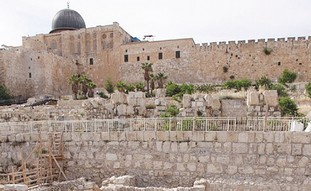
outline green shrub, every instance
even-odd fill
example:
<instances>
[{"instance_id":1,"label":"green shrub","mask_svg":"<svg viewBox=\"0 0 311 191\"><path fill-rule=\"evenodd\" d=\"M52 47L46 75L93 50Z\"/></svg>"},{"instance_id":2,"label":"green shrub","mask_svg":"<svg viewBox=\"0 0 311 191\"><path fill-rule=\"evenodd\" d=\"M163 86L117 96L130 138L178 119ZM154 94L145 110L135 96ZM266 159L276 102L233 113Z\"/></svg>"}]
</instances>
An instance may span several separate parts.
<instances>
[{"instance_id":1,"label":"green shrub","mask_svg":"<svg viewBox=\"0 0 311 191\"><path fill-rule=\"evenodd\" d=\"M307 83L309 84L305 84L307 85L305 86L308 97L310 97L311 99L311 82Z\"/></svg>"},{"instance_id":2,"label":"green shrub","mask_svg":"<svg viewBox=\"0 0 311 191\"><path fill-rule=\"evenodd\" d=\"M166 112L161 114L160 116L163 117L175 117L179 114L179 110L175 105L171 105L167 108Z\"/></svg>"},{"instance_id":3,"label":"green shrub","mask_svg":"<svg viewBox=\"0 0 311 191\"><path fill-rule=\"evenodd\" d=\"M262 76L260 79L256 80L256 88L258 91L260 85L261 86L265 87L265 89L270 90L268 89L272 89L271 88L273 84L272 85L272 80L266 77L267 76Z\"/></svg>"},{"instance_id":4,"label":"green shrub","mask_svg":"<svg viewBox=\"0 0 311 191\"><path fill-rule=\"evenodd\" d=\"M105 88L109 94L115 93L114 92L114 86L111 80L109 79L107 80L106 80L105 84Z\"/></svg>"},{"instance_id":5,"label":"green shrub","mask_svg":"<svg viewBox=\"0 0 311 191\"><path fill-rule=\"evenodd\" d=\"M182 84L180 87L182 94L193 94L195 92L195 88L193 84Z\"/></svg>"},{"instance_id":6,"label":"green shrub","mask_svg":"<svg viewBox=\"0 0 311 191\"><path fill-rule=\"evenodd\" d=\"M247 79L243 79L239 80L229 80L225 82L224 87L227 89L237 89L239 92L243 87L246 91L252 84L251 81Z\"/></svg>"},{"instance_id":7,"label":"green shrub","mask_svg":"<svg viewBox=\"0 0 311 191\"><path fill-rule=\"evenodd\" d=\"M174 82L169 82L166 86L166 96L171 97L174 95L175 95L181 92L181 89L178 84L172 83Z\"/></svg>"},{"instance_id":8,"label":"green shrub","mask_svg":"<svg viewBox=\"0 0 311 191\"><path fill-rule=\"evenodd\" d=\"M134 85L136 89L136 91L144 91L144 85L145 87L144 83L140 82L135 83Z\"/></svg>"},{"instance_id":9,"label":"green shrub","mask_svg":"<svg viewBox=\"0 0 311 191\"><path fill-rule=\"evenodd\" d=\"M291 83L295 81L297 77L297 74L294 72L290 72L289 70L285 69L281 75L278 80L279 83L283 84L287 83Z\"/></svg>"},{"instance_id":10,"label":"green shrub","mask_svg":"<svg viewBox=\"0 0 311 191\"><path fill-rule=\"evenodd\" d=\"M298 109L296 103L288 97L281 97L279 100L279 105L281 110L282 116L298 116Z\"/></svg>"},{"instance_id":11,"label":"green shrub","mask_svg":"<svg viewBox=\"0 0 311 191\"><path fill-rule=\"evenodd\" d=\"M215 87L212 85L208 84L205 84L201 85L197 85L195 88L195 90L201 93L209 93L215 91Z\"/></svg>"},{"instance_id":12,"label":"green shrub","mask_svg":"<svg viewBox=\"0 0 311 191\"><path fill-rule=\"evenodd\" d=\"M177 101L181 101L182 96L185 94L193 94L195 91L195 86L192 84L185 84L179 85L172 82L169 82L166 86L166 96L171 97Z\"/></svg>"},{"instance_id":13,"label":"green shrub","mask_svg":"<svg viewBox=\"0 0 311 191\"><path fill-rule=\"evenodd\" d=\"M98 93L98 95L102 98L103 98L107 99L108 97L109 96L105 95L105 93L101 91L101 92Z\"/></svg>"},{"instance_id":14,"label":"green shrub","mask_svg":"<svg viewBox=\"0 0 311 191\"><path fill-rule=\"evenodd\" d=\"M273 90L277 90L278 96L281 97L287 97L288 95L286 90L284 86L284 85L277 83L279 84L272 84L272 85L270 89Z\"/></svg>"},{"instance_id":15,"label":"green shrub","mask_svg":"<svg viewBox=\"0 0 311 191\"><path fill-rule=\"evenodd\" d=\"M116 86L119 92L121 92L125 93L126 91L126 86L127 86L125 82L121 81L120 81L118 82L117 82Z\"/></svg>"},{"instance_id":16,"label":"green shrub","mask_svg":"<svg viewBox=\"0 0 311 191\"><path fill-rule=\"evenodd\" d=\"M273 49L268 47L265 47L263 50L263 51L266 55L270 55L273 51Z\"/></svg>"},{"instance_id":17,"label":"green shrub","mask_svg":"<svg viewBox=\"0 0 311 191\"><path fill-rule=\"evenodd\" d=\"M131 92L134 92L135 90L135 85L133 84L126 84L125 89L125 93L129 94L127 93Z\"/></svg>"},{"instance_id":18,"label":"green shrub","mask_svg":"<svg viewBox=\"0 0 311 191\"><path fill-rule=\"evenodd\" d=\"M13 98L12 97L9 91L5 86L0 84L0 100L5 100Z\"/></svg>"}]
</instances>

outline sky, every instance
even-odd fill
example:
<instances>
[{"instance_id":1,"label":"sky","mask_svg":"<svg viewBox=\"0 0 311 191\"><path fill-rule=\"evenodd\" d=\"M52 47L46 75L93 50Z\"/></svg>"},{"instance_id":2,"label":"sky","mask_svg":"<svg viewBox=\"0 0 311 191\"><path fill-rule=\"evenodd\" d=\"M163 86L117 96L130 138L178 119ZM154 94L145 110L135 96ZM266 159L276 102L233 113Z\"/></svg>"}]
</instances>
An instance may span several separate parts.
<instances>
[{"instance_id":1,"label":"sky","mask_svg":"<svg viewBox=\"0 0 311 191\"><path fill-rule=\"evenodd\" d=\"M271 38L311 36L311 0L191 0L112 0L108 1L102 0L70 0L70 8L80 13L84 19L87 27L94 27L100 25L109 25L114 22L118 22L122 28L134 37L142 39L144 35L154 35L153 40L178 39L181 38L193 38L196 43L205 43L225 41ZM18 46L22 44L22 36L33 36L37 34L46 34L50 32L53 17L58 11L67 7L67 0L2 0L0 11L0 45Z\"/></svg>"}]
</instances>

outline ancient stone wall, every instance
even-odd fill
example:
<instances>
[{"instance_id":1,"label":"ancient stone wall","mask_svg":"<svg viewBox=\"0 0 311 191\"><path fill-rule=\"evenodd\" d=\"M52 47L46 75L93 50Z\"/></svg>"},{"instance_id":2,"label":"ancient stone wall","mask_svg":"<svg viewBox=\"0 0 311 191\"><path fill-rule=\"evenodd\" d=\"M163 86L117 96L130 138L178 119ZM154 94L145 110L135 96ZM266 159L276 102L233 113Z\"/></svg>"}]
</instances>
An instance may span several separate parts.
<instances>
[{"instance_id":1,"label":"ancient stone wall","mask_svg":"<svg viewBox=\"0 0 311 191\"><path fill-rule=\"evenodd\" d=\"M298 73L298 77L297 81L310 81L311 64L309 44L310 38L301 37L297 39L293 38L283 39L265 39L242 41L235 42L235 41L215 43L194 44L193 39L184 39L167 41L163 41L123 45L122 49L128 50L129 62L125 63L123 62L121 66L121 74L126 74L121 77L127 81L136 81L143 78L142 72L139 73L141 62L150 62L154 63L154 71L163 71L168 74L169 80L180 83L220 83L226 80L248 78L252 80L256 80L263 76L267 76L275 81L280 76L285 68ZM175 58L175 51L180 51L181 58ZM158 59L158 54L163 52L163 59ZM271 49L271 53L265 53L264 49ZM139 56L141 60L137 60Z\"/></svg>"},{"instance_id":2,"label":"ancient stone wall","mask_svg":"<svg viewBox=\"0 0 311 191\"><path fill-rule=\"evenodd\" d=\"M122 80L129 82L144 82L141 63L146 62L153 63L154 73L163 72L168 76L168 81L179 83L194 83L199 84L214 83L218 84L230 79L237 79L248 78L254 81L262 76L266 76L276 81L285 68L298 73L297 82L310 81L311 61L309 43L311 39L305 37L281 39L264 39L233 42L228 42L195 44L192 38L172 40L132 42L132 37L117 23L110 25L71 31L65 31L55 34L43 34L23 38L23 46L17 49L4 51L6 56L0 62L0 67L5 68L4 73L7 79L13 79L14 84L10 84L9 88L18 95L24 92L19 84L27 86L25 95L41 94L46 92L43 82L51 87L53 96L62 94L60 87L64 83L58 79L69 79L71 72L61 73L69 68L73 72L85 72L95 83L99 87L103 87L105 80L110 79L115 82ZM29 67L26 66L33 55L45 57L44 64L33 65L31 70L37 70L36 74L42 77L25 80L25 76L29 75ZM51 65L45 63L53 63L56 57L62 65ZM45 74L53 72L53 78ZM18 70L14 73L9 69ZM55 69L59 71L54 73Z\"/></svg>"},{"instance_id":3,"label":"ancient stone wall","mask_svg":"<svg viewBox=\"0 0 311 191\"><path fill-rule=\"evenodd\" d=\"M159 186L164 187L191 186L196 178L206 178L212 180L222 179L226 183L238 181L250 183L254 182L266 185L272 184L277 185L285 184L298 186L298 190L310 182L309 178L311 171L310 161L311 157L311 138L309 133L301 132L201 132L181 131L177 132L171 131L134 131L116 132L112 131L99 133L83 132L70 132L64 133L65 149L65 172L72 180L83 176L90 180L95 181L99 184L103 178L107 178L116 175L136 175L138 186ZM13 134L0 136L1 143L0 170L5 171L15 160L16 164L23 157L23 153L28 153L39 138L36 134ZM47 141L47 133L40 134L43 141Z\"/></svg>"},{"instance_id":4,"label":"ancient stone wall","mask_svg":"<svg viewBox=\"0 0 311 191\"><path fill-rule=\"evenodd\" d=\"M0 65L3 64L4 72L4 83L11 92L16 96L20 95L24 98L42 94L51 94L57 96L65 94L69 94L71 92L71 88L68 80L71 75L76 72L77 68L75 64L69 59L65 59L62 57L46 52L36 51L28 49L14 49L10 50L6 50L3 55L3 61Z\"/></svg>"}]
</instances>

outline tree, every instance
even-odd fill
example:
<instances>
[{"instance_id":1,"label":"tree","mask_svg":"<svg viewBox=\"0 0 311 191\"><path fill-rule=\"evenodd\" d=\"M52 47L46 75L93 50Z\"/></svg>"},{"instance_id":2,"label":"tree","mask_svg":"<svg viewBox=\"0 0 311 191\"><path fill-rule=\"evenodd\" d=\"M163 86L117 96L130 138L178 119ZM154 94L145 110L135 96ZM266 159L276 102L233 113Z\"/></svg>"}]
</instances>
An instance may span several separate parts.
<instances>
[{"instance_id":1,"label":"tree","mask_svg":"<svg viewBox=\"0 0 311 191\"><path fill-rule=\"evenodd\" d=\"M0 84L0 100L4 100L11 99L12 98L11 94L10 94L8 89L3 85Z\"/></svg>"},{"instance_id":2,"label":"tree","mask_svg":"<svg viewBox=\"0 0 311 191\"><path fill-rule=\"evenodd\" d=\"M297 77L297 74L295 72L291 72L287 69L285 69L281 75L278 80L279 83L283 84L287 83L291 83L295 81Z\"/></svg>"},{"instance_id":3,"label":"tree","mask_svg":"<svg viewBox=\"0 0 311 191\"><path fill-rule=\"evenodd\" d=\"M88 96L89 97L94 97L94 88L96 88L96 84L94 84L94 82L90 80L89 80L86 85L87 85L88 89L88 94L87 92Z\"/></svg>"},{"instance_id":4,"label":"tree","mask_svg":"<svg viewBox=\"0 0 311 191\"><path fill-rule=\"evenodd\" d=\"M152 65L154 64L150 63L142 63L142 68L144 71L144 78L146 82L147 88L147 92L149 92L149 86L150 76L150 72L154 71L152 69Z\"/></svg>"},{"instance_id":5,"label":"tree","mask_svg":"<svg viewBox=\"0 0 311 191\"><path fill-rule=\"evenodd\" d=\"M298 109L296 103L288 97L281 97L279 100L279 105L281 110L282 116L297 116L298 114Z\"/></svg>"},{"instance_id":6,"label":"tree","mask_svg":"<svg viewBox=\"0 0 311 191\"><path fill-rule=\"evenodd\" d=\"M109 79L107 80L106 80L105 84L105 88L109 94L115 93L114 92L114 86L111 80Z\"/></svg>"},{"instance_id":7,"label":"tree","mask_svg":"<svg viewBox=\"0 0 311 191\"><path fill-rule=\"evenodd\" d=\"M155 88L155 83L157 80L157 76L153 74L150 74L150 86L151 90L154 90Z\"/></svg>"},{"instance_id":8,"label":"tree","mask_svg":"<svg viewBox=\"0 0 311 191\"><path fill-rule=\"evenodd\" d=\"M83 75L80 75L79 80L80 85L81 83L81 89L83 97L86 97L86 95L88 91L88 89L89 89L87 85L90 81L90 80L85 74L81 74Z\"/></svg>"},{"instance_id":9,"label":"tree","mask_svg":"<svg viewBox=\"0 0 311 191\"><path fill-rule=\"evenodd\" d=\"M90 95L94 94L93 90L96 86L91 79L90 79L85 75L87 74L81 74L83 75L78 74L74 74L70 76L69 82L72 86L72 90L74 94L74 99L77 99L77 96L79 92L82 92L82 95L85 99L87 94L90 90Z\"/></svg>"},{"instance_id":10,"label":"tree","mask_svg":"<svg viewBox=\"0 0 311 191\"><path fill-rule=\"evenodd\" d=\"M72 91L74 95L74 99L77 99L77 95L79 90L79 79L80 75L78 74L75 74L71 75L71 76L69 80L69 82L72 86Z\"/></svg>"},{"instance_id":11,"label":"tree","mask_svg":"<svg viewBox=\"0 0 311 191\"><path fill-rule=\"evenodd\" d=\"M158 84L158 88L163 88L164 84L164 80L168 79L167 78L167 76L163 73L161 72L156 75L156 76Z\"/></svg>"}]
</instances>

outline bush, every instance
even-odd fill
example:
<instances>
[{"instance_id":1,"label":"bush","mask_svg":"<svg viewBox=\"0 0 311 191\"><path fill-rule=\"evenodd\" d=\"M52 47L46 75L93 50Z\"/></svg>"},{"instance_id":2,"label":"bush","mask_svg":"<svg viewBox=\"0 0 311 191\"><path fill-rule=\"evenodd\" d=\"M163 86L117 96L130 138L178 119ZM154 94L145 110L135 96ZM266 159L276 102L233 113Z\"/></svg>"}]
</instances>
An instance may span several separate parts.
<instances>
[{"instance_id":1,"label":"bush","mask_svg":"<svg viewBox=\"0 0 311 191\"><path fill-rule=\"evenodd\" d=\"M140 82L135 83L134 85L136 89L136 91L144 91L144 85L145 87L144 83Z\"/></svg>"},{"instance_id":2,"label":"bush","mask_svg":"<svg viewBox=\"0 0 311 191\"><path fill-rule=\"evenodd\" d=\"M288 95L285 88L282 84L272 84L271 88L269 89L273 90L277 90L278 96L281 97L287 97Z\"/></svg>"},{"instance_id":3,"label":"bush","mask_svg":"<svg viewBox=\"0 0 311 191\"><path fill-rule=\"evenodd\" d=\"M98 95L102 98L103 98L107 99L108 97L109 96L105 95L105 93L101 91L101 92L98 93Z\"/></svg>"},{"instance_id":4,"label":"bush","mask_svg":"<svg viewBox=\"0 0 311 191\"><path fill-rule=\"evenodd\" d=\"M117 82L116 86L119 92L121 92L125 93L126 89L126 85L127 86L125 82L124 81L120 81L118 82Z\"/></svg>"},{"instance_id":5,"label":"bush","mask_svg":"<svg viewBox=\"0 0 311 191\"><path fill-rule=\"evenodd\" d=\"M171 105L167 108L166 112L160 115L162 117L175 117L179 114L179 110L175 105Z\"/></svg>"},{"instance_id":6,"label":"bush","mask_svg":"<svg viewBox=\"0 0 311 191\"><path fill-rule=\"evenodd\" d=\"M182 95L183 94L193 94L195 92L195 88L193 84L182 84L180 87Z\"/></svg>"},{"instance_id":7,"label":"bush","mask_svg":"<svg viewBox=\"0 0 311 191\"><path fill-rule=\"evenodd\" d=\"M8 89L3 85L0 84L0 100L4 100L11 99L12 98L11 94L10 94Z\"/></svg>"},{"instance_id":8,"label":"bush","mask_svg":"<svg viewBox=\"0 0 311 191\"><path fill-rule=\"evenodd\" d=\"M266 55L270 55L273 51L273 49L268 47L265 47L263 50L263 51Z\"/></svg>"},{"instance_id":9,"label":"bush","mask_svg":"<svg viewBox=\"0 0 311 191\"><path fill-rule=\"evenodd\" d=\"M243 87L246 91L252 84L251 81L247 79L244 79L240 80L230 80L225 82L224 87L227 89L237 89L239 92Z\"/></svg>"},{"instance_id":10,"label":"bush","mask_svg":"<svg viewBox=\"0 0 311 191\"><path fill-rule=\"evenodd\" d=\"M305 84L307 85L305 86L308 97L310 97L311 99L311 82L307 83L309 84Z\"/></svg>"},{"instance_id":11,"label":"bush","mask_svg":"<svg viewBox=\"0 0 311 191\"><path fill-rule=\"evenodd\" d=\"M171 97L174 95L175 95L181 92L181 88L179 87L180 86L172 82L169 82L166 86L166 96Z\"/></svg>"},{"instance_id":12,"label":"bush","mask_svg":"<svg viewBox=\"0 0 311 191\"><path fill-rule=\"evenodd\" d=\"M111 80L108 79L105 83L105 88L109 94L115 93L114 92L114 86Z\"/></svg>"},{"instance_id":13,"label":"bush","mask_svg":"<svg viewBox=\"0 0 311 191\"><path fill-rule=\"evenodd\" d=\"M279 105L281 110L282 116L298 116L298 109L296 103L288 97L281 97L279 100Z\"/></svg>"},{"instance_id":14,"label":"bush","mask_svg":"<svg viewBox=\"0 0 311 191\"><path fill-rule=\"evenodd\" d=\"M265 87L265 89L270 90L268 89L272 89L271 88L273 84L272 85L272 80L266 77L267 76L262 76L260 79L256 80L256 88L258 91L260 85L261 86Z\"/></svg>"},{"instance_id":15,"label":"bush","mask_svg":"<svg viewBox=\"0 0 311 191\"><path fill-rule=\"evenodd\" d=\"M195 87L195 90L201 93L209 93L215 91L215 87L213 85L207 84L202 84L204 85L199 85Z\"/></svg>"},{"instance_id":16,"label":"bush","mask_svg":"<svg viewBox=\"0 0 311 191\"><path fill-rule=\"evenodd\" d=\"M290 72L289 70L285 69L281 75L278 80L279 83L283 84L287 83L291 83L295 81L297 77L297 74L294 72Z\"/></svg>"},{"instance_id":17,"label":"bush","mask_svg":"<svg viewBox=\"0 0 311 191\"><path fill-rule=\"evenodd\" d=\"M133 84L127 84L125 87L125 93L129 94L127 93L131 92L134 92L135 90L135 85Z\"/></svg>"}]
</instances>

